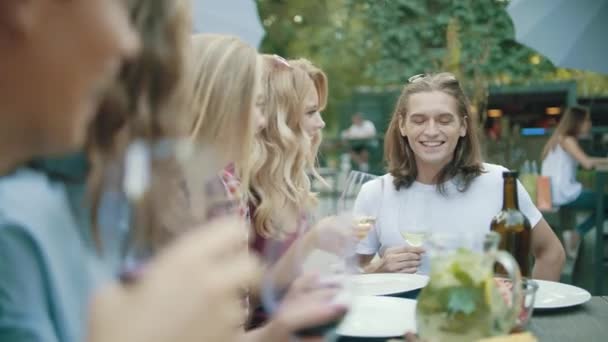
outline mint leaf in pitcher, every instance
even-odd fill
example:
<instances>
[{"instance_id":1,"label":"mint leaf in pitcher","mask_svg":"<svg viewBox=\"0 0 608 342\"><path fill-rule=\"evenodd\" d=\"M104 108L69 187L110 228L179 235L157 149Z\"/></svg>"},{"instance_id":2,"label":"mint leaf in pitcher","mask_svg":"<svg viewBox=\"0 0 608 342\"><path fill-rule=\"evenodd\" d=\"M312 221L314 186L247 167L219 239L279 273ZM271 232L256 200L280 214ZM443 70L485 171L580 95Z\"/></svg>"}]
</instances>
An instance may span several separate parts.
<instances>
[{"instance_id":1,"label":"mint leaf in pitcher","mask_svg":"<svg viewBox=\"0 0 608 342\"><path fill-rule=\"evenodd\" d=\"M471 314L475 311L476 307L477 297L479 297L474 288L462 287L458 287L450 289L448 302L447 305L448 312L452 315L460 313L467 315Z\"/></svg>"}]
</instances>

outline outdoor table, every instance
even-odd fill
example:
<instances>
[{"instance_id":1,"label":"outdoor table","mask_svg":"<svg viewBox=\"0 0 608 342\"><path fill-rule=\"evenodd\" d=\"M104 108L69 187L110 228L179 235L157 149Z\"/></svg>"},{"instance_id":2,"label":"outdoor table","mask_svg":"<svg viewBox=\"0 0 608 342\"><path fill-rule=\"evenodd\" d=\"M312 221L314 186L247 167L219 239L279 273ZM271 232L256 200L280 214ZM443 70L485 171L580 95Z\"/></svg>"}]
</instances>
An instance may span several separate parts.
<instances>
[{"instance_id":1,"label":"outdoor table","mask_svg":"<svg viewBox=\"0 0 608 342\"><path fill-rule=\"evenodd\" d=\"M582 305L569 308L546 310L536 310L528 326L528 330L534 334L540 342L569 342L574 341L597 342L604 342L608 341L608 297L595 296L588 302ZM363 338L341 337L337 342L385 342L388 338Z\"/></svg>"},{"instance_id":2,"label":"outdoor table","mask_svg":"<svg viewBox=\"0 0 608 342\"><path fill-rule=\"evenodd\" d=\"M586 303L582 305L566 309L552 310L538 310L534 312L533 317L528 328L541 341L568 341L603 342L608 341L608 297L604 297L596 296Z\"/></svg>"}]
</instances>

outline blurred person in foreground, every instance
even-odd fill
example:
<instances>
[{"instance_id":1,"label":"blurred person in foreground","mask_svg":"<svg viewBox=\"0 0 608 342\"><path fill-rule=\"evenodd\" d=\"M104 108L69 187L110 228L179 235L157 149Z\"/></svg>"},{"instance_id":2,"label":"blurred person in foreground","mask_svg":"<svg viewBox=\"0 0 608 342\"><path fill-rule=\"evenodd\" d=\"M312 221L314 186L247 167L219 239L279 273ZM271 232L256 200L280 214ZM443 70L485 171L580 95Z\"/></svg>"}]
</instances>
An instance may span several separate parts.
<instances>
[{"instance_id":1,"label":"blurred person in foreground","mask_svg":"<svg viewBox=\"0 0 608 342\"><path fill-rule=\"evenodd\" d=\"M0 65L0 156L0 286L0 341L83 341L88 299L90 295L87 280L97 274L74 274L63 272L78 263L88 263L79 252L82 247L59 242L76 235L79 217L71 216L70 205L81 205L70 201L72 193L58 181L61 167L53 169L51 174L41 170L43 162L25 165L32 159L78 150L84 143L87 127L93 118L104 91L115 76L123 59L133 55L138 45L138 40L129 23L125 5L122 1L97 0L93 1L76 0L72 1L42 0L23 1L8 0L0 2L0 50L2 54ZM75 268L84 273L90 270Z\"/></svg>"},{"instance_id":2,"label":"blurred person in foreground","mask_svg":"<svg viewBox=\"0 0 608 342\"><path fill-rule=\"evenodd\" d=\"M136 37L129 27L123 2L116 0L73 1L39 0L24 1L16 0L3 0L0 4L0 49L2 56L0 67L0 112L3 120L0 135L2 161L0 165L0 172L5 175L33 157L77 150L84 142L86 128L93 118L98 104L105 89L115 76L123 57L131 55L137 47Z\"/></svg>"},{"instance_id":3,"label":"blurred person in foreground","mask_svg":"<svg viewBox=\"0 0 608 342\"><path fill-rule=\"evenodd\" d=\"M589 108L580 106L575 106L567 109L553 133L543 149L542 158L541 175L550 177L552 202L556 206L561 207L564 213L570 210L583 210L596 211L596 198L603 195L589 190L583 190L582 184L576 180L576 175L579 165L586 170L591 170L602 164L608 165L608 158L600 158L592 157L585 153L578 142L578 139L588 134L591 130L591 120ZM595 215L590 215L586 220L571 230L567 230L563 232L564 243L569 257L576 257L580 240L595 224ZM604 194L607 202L608 197Z\"/></svg>"},{"instance_id":4,"label":"blurred person in foreground","mask_svg":"<svg viewBox=\"0 0 608 342\"><path fill-rule=\"evenodd\" d=\"M0 64L0 131L2 185L19 180L20 174L16 169L23 163L34 158L81 149L86 135L86 129L100 100L100 94L115 75L122 58L133 55L137 47L137 38L130 28L124 2L117 0L35 0L29 1L5 0L0 3L0 49L4 56ZM178 243L153 262L137 284L128 285L112 284L95 298L89 320L91 329L87 341L201 341L203 336L211 336L211 341L223 341L233 335L233 330L220 330L224 318L223 301L232 290L229 281L219 287L202 274L192 274L188 271L205 265L224 281L234 279L237 285L251 278L255 270L249 258L239 255L228 259L223 251L235 241L240 241L236 222L220 222L206 230L194 233L185 241ZM54 311L48 316L56 322L45 321L49 303L36 302L39 309L29 316L10 310L0 310L0 336L2 341L57 341L84 340L84 336L71 336L66 318ZM0 269L11 268L16 264L26 269L28 261L39 262L38 255L21 254L24 258L15 261L12 246L28 246L25 242L36 243L36 239L12 220L13 208L2 207L0 229L2 237L8 239L0 251ZM209 305L218 308L214 315L198 322L194 328L189 323L194 310ZM0 298L14 308L13 301L32 300L24 297L15 298L0 288ZM20 283L24 291L39 284ZM39 208L32 208L31 217L37 217ZM0 191L1 195L23 195ZM31 208L29 201L22 203L27 208ZM49 274L37 274L34 268L33 275L44 276ZM39 182L45 182L44 177L38 177Z\"/></svg>"}]
</instances>

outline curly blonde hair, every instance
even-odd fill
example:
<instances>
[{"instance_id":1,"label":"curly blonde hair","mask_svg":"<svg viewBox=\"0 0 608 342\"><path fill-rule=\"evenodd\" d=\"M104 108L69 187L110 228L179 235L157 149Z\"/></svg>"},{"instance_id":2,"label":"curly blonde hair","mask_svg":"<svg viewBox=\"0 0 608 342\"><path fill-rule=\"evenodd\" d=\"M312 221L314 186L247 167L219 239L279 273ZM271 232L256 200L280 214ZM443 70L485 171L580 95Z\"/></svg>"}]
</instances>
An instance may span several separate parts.
<instances>
[{"instance_id":1,"label":"curly blonde hair","mask_svg":"<svg viewBox=\"0 0 608 342\"><path fill-rule=\"evenodd\" d=\"M321 140L321 135L310 138L300 125L306 109L304 100L311 90L318 93L320 110L325 108L327 101L327 77L321 70L305 59L300 59L286 63L277 61L277 56L263 55L264 67L263 87L266 98L266 105L264 111L267 120L267 124L254 143L254 159L251 171L250 200L256 209L252 213L253 226L257 234L265 237L281 238L292 231L287 224L295 222L303 211L308 211L316 206L318 202L316 194L311 191L311 181L309 174L322 181L315 168L317 153Z\"/></svg>"}]
</instances>

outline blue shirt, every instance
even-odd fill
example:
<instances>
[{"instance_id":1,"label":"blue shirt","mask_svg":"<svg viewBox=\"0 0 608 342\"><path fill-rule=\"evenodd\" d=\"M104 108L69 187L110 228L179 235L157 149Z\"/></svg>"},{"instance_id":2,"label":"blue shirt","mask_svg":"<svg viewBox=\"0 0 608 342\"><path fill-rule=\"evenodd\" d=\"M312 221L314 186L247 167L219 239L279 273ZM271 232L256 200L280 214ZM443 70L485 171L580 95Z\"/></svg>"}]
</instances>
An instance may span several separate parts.
<instances>
[{"instance_id":1,"label":"blue shirt","mask_svg":"<svg viewBox=\"0 0 608 342\"><path fill-rule=\"evenodd\" d=\"M102 231L103 252L98 254L90 228L90 215L86 207L85 181L86 177L86 163L83 156L78 155L68 159L39 161L35 166L24 167L9 175L0 177L0 341L11 342L43 341L48 342L79 342L85 339L88 304L94 291L106 282L114 279L121 263L120 245L125 233L118 227L112 231Z\"/></svg>"}]
</instances>

